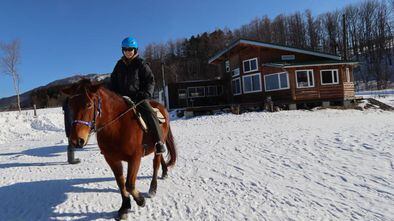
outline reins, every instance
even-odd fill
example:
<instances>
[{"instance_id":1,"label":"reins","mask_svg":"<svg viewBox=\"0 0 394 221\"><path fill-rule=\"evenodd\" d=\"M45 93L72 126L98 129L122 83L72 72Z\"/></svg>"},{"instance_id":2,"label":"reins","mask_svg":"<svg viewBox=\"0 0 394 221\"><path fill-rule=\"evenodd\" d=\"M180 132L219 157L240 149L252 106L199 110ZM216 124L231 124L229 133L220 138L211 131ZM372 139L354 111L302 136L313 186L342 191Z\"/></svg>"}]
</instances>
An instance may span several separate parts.
<instances>
[{"instance_id":1,"label":"reins","mask_svg":"<svg viewBox=\"0 0 394 221\"><path fill-rule=\"evenodd\" d=\"M112 120L106 123L102 126L94 130L93 132L97 133L99 132L106 127L110 125L114 122L122 117L130 111L134 109L139 105L145 101L146 100L142 100L140 101L129 108L121 114Z\"/></svg>"}]
</instances>

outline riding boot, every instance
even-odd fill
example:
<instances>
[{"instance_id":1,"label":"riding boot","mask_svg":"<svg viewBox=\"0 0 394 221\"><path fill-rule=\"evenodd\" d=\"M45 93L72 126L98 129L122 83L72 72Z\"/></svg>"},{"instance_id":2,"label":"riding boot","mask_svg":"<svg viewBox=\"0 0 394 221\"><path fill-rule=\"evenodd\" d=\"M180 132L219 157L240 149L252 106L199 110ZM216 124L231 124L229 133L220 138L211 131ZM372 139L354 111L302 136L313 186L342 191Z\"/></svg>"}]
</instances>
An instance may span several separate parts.
<instances>
[{"instance_id":1,"label":"riding boot","mask_svg":"<svg viewBox=\"0 0 394 221\"><path fill-rule=\"evenodd\" d=\"M156 114L149 103L146 101L144 101L137 107L139 112L141 113L143 117L147 122L148 126L148 130L151 131L153 136L154 136L155 142L156 153L157 155L162 154L166 151L164 144L162 141L162 130L161 128L158 120Z\"/></svg>"},{"instance_id":2,"label":"riding boot","mask_svg":"<svg viewBox=\"0 0 394 221\"><path fill-rule=\"evenodd\" d=\"M75 157L74 153L75 149L76 148L72 147L73 146L69 144L67 148L67 155L68 163L71 164L76 164L80 163L80 159L76 158Z\"/></svg>"}]
</instances>

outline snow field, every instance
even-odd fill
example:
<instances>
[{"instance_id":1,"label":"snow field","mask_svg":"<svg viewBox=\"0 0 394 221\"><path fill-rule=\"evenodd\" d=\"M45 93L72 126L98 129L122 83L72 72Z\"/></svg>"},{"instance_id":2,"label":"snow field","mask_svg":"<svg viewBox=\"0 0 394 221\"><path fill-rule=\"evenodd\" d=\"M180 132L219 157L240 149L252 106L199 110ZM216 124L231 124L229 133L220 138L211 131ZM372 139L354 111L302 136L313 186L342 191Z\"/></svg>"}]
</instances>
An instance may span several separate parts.
<instances>
[{"instance_id":1,"label":"snow field","mask_svg":"<svg viewBox=\"0 0 394 221\"><path fill-rule=\"evenodd\" d=\"M377 110L358 111L354 110L326 110L314 111L285 111L273 113L257 112L234 115L230 114L196 117L188 120L178 119L171 123L178 149L178 162L170 172L168 180L158 180L158 191L156 197L147 199L146 207L140 208L133 201L129 220L394 220L394 150L394 113ZM93 137L86 148L75 153L83 161L79 165L66 164L66 145L61 108L39 110L39 118L33 118L28 111L19 116L13 112L0 112L0 190L0 220L112 220L120 206L121 200L112 172L102 156ZM152 155L143 159L136 187L147 196L152 173Z\"/></svg>"}]
</instances>

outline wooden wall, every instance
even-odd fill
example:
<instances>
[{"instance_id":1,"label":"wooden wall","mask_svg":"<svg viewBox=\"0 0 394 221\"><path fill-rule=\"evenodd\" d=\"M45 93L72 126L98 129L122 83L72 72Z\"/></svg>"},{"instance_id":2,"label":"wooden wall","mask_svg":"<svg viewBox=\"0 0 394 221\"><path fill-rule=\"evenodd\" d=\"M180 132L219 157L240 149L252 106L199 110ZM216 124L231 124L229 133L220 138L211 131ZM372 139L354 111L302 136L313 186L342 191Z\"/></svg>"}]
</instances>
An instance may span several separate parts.
<instances>
[{"instance_id":1,"label":"wooden wall","mask_svg":"<svg viewBox=\"0 0 394 221\"><path fill-rule=\"evenodd\" d=\"M224 73L224 78L227 82L228 92L229 102L234 103L255 103L264 102L267 96L271 96L274 101L286 103L297 103L305 101L336 100L351 99L355 97L353 78L353 69L351 65L335 65L313 66L287 68L265 67L261 64L281 62L281 55L295 55L296 62L323 62L331 60L311 55L291 52L280 50L240 44L227 54L227 58L230 62L231 70L240 67L240 76L232 77L231 73ZM258 73L257 72L261 73L261 83L262 91L260 92L236 95L232 95L231 84L231 80L239 77L241 80L241 92L243 87L242 76ZM281 72L288 71L290 89L266 92L264 86L264 75ZM313 69L314 81L314 87L310 88L297 88L295 70L309 70ZM330 85L321 85L320 71L325 69L338 69L338 77L339 83ZM258 57L258 71L249 73L243 73L243 61L254 58ZM346 79L346 68L349 68L350 74L350 83Z\"/></svg>"}]
</instances>

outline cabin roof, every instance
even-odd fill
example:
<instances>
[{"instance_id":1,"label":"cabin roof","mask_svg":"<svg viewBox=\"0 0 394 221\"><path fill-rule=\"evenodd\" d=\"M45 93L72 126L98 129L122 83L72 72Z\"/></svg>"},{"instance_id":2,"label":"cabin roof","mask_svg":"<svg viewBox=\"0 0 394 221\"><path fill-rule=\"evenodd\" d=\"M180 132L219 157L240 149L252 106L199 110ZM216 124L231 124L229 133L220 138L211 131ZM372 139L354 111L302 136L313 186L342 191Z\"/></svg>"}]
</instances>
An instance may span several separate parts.
<instances>
[{"instance_id":1,"label":"cabin roof","mask_svg":"<svg viewBox=\"0 0 394 221\"><path fill-rule=\"evenodd\" d=\"M305 54L332 59L340 62L341 58L342 57L326 53L313 51L311 50L303 49L292 47L277 44L269 43L258 41L243 39L238 39L229 46L215 54L214 56L209 59L208 63L212 63L231 50L237 46L241 44L244 44L256 46L268 48L283 50L291 52L295 52Z\"/></svg>"}]
</instances>

